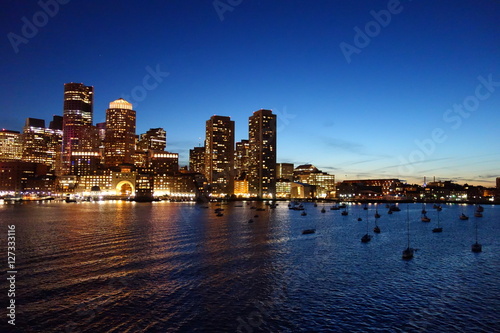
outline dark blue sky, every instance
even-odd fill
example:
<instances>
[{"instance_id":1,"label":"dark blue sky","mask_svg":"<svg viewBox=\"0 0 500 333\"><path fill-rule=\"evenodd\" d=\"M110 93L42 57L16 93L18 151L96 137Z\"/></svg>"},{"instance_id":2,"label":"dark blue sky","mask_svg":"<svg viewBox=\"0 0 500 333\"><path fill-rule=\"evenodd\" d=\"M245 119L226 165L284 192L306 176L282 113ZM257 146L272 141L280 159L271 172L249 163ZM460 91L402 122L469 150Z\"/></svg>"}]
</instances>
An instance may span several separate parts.
<instances>
[{"instance_id":1,"label":"dark blue sky","mask_svg":"<svg viewBox=\"0 0 500 333\"><path fill-rule=\"evenodd\" d=\"M137 129L140 134L152 127L164 127L167 132L167 150L180 153L182 164L187 163L188 149L203 141L205 121L213 114L231 116L236 122L236 141L247 138L248 117L259 108L271 108L279 117L278 162L315 163L320 169L336 174L339 180L347 178L396 177L420 183L423 176L489 185L500 173L500 114L500 2L491 0L471 1L402 0L396 7L397 1L292 1L219 0L229 10L217 13L213 1L127 1L65 0L54 17L44 16L37 1L3 0L2 7L0 55L2 79L0 127L21 131L25 117L49 119L52 114L62 114L63 83L82 82L95 88L94 122L103 122L109 101L126 96L137 112ZM25 21L39 24L37 33L23 29ZM160 70L159 82L144 79L149 72ZM340 46L348 44L355 51L346 58ZM383 24L375 23L373 12L380 13ZM355 27L369 35L364 39L358 36ZM15 35L25 39L17 44L11 42Z\"/></svg>"}]
</instances>

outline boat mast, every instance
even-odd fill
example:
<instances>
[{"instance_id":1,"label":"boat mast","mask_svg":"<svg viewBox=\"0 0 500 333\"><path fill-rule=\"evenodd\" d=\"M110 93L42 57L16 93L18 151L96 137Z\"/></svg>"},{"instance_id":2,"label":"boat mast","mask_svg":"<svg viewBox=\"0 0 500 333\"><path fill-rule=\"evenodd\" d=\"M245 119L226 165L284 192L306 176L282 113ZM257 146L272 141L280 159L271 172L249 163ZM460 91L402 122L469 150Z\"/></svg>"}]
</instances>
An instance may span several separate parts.
<instances>
[{"instance_id":1,"label":"boat mast","mask_svg":"<svg viewBox=\"0 0 500 333\"><path fill-rule=\"evenodd\" d=\"M410 242L409 225L409 204L407 204L407 233L408 249L410 246Z\"/></svg>"}]
</instances>

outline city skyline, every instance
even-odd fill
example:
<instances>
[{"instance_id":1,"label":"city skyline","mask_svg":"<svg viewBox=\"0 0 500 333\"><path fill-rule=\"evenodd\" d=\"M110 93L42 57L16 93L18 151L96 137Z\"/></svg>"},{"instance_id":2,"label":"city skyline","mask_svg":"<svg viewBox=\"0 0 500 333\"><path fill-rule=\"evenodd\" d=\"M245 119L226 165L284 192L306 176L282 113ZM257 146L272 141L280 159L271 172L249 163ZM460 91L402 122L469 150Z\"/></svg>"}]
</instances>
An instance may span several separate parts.
<instances>
[{"instance_id":1,"label":"city skyline","mask_svg":"<svg viewBox=\"0 0 500 333\"><path fill-rule=\"evenodd\" d=\"M1 46L5 59L1 69L11 80L3 92L1 127L20 131L26 117L49 120L53 114L61 115L60 89L63 82L82 82L95 88L94 123L103 122L108 103L121 97L131 102L137 113L137 133L145 133L149 128L164 127L169 138L167 150L179 153L179 164L187 166L189 150L203 142L204 122L213 114L228 116L235 121L235 141L245 140L248 113L261 109L271 109L278 117L277 163L311 164L336 176L338 180L394 177L421 184L424 176L494 187L500 160L496 127L500 104L499 35L497 2L485 1L479 4L465 1L432 3L401 1L397 7L394 1L359 2L355 4L320 2L313 4L300 1L274 4L243 2L226 11L216 10L211 2L195 6L176 1L144 4L131 10L132 1L120 5L89 3L79 6L74 2L59 5L58 11L25 42L15 45L7 36ZM5 37L12 33L23 37L23 24L44 8L36 4L9 3L10 15L1 25ZM135 16L145 25L124 25ZM80 13L89 13L87 23L77 17ZM93 46L84 52L79 52L86 43ZM32 108L32 100L37 99L37 108ZM119 25L120 33L112 29Z\"/></svg>"}]
</instances>

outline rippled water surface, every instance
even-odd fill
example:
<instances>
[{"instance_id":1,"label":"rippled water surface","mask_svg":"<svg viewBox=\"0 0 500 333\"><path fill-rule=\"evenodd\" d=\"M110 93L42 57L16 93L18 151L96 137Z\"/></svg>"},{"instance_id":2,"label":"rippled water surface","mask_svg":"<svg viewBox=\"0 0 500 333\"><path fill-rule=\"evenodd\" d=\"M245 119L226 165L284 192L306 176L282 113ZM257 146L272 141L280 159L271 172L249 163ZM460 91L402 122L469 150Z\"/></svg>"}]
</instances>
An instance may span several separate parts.
<instances>
[{"instance_id":1,"label":"rippled water surface","mask_svg":"<svg viewBox=\"0 0 500 333\"><path fill-rule=\"evenodd\" d=\"M52 203L0 204L2 245L6 237L8 224L16 224L16 256L18 273L16 283L17 329L24 332L340 332L499 332L500 286L499 268L500 206L485 206L484 217L475 219L472 206L445 205L440 215L442 234L430 232L437 225L437 212L428 204L429 223L420 222L421 204L409 205L411 246L418 249L412 261L402 261L401 252L407 245L406 204L401 205L402 211L388 216L386 207L379 204L381 234L373 234L375 206L371 205L367 213L360 205L348 206L349 216L341 216L340 211L320 212L322 204L315 208L312 203L306 203L307 217L288 209L285 202L273 210L262 203L230 203L224 206L224 217L214 215L215 203L210 204L210 208L188 203ZM484 252L477 254L470 252L470 245L475 242L475 223ZM374 237L365 245L359 240L368 229ZM471 217L467 222L457 219L463 209ZM302 229L316 228L316 234L302 235ZM252 210L250 205L265 206L265 211ZM8 289L4 279L1 285L3 295Z\"/></svg>"}]
</instances>

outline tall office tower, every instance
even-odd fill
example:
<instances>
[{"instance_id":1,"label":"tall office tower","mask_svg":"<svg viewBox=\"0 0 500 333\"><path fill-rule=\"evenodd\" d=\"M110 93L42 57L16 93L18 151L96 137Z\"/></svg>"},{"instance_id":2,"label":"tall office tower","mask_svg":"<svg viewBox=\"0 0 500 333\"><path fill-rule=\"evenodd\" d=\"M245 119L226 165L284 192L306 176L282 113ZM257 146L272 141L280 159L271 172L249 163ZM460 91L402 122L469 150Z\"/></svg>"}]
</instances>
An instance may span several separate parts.
<instances>
[{"instance_id":1,"label":"tall office tower","mask_svg":"<svg viewBox=\"0 0 500 333\"><path fill-rule=\"evenodd\" d=\"M53 115L53 119L49 124L49 128L53 130L58 130L62 131L63 129L63 116Z\"/></svg>"},{"instance_id":2,"label":"tall office tower","mask_svg":"<svg viewBox=\"0 0 500 333\"><path fill-rule=\"evenodd\" d=\"M106 122L100 122L102 123L97 123L96 126L95 125L98 135L98 148L99 154L100 156L104 156L105 147L106 127Z\"/></svg>"},{"instance_id":3,"label":"tall office tower","mask_svg":"<svg viewBox=\"0 0 500 333\"><path fill-rule=\"evenodd\" d=\"M162 128L152 128L145 133L140 135L137 149L142 151L153 150L160 151L164 151L166 147L166 131Z\"/></svg>"},{"instance_id":4,"label":"tall office tower","mask_svg":"<svg viewBox=\"0 0 500 333\"><path fill-rule=\"evenodd\" d=\"M234 188L233 182L234 178L234 121L230 120L230 117L213 115L206 123L205 168L205 176L213 194L220 197L233 194Z\"/></svg>"},{"instance_id":5,"label":"tall office tower","mask_svg":"<svg viewBox=\"0 0 500 333\"><path fill-rule=\"evenodd\" d=\"M58 165L58 159L60 158L60 154L62 139L62 129L54 129L45 127L45 121L41 119L27 118L23 130L22 138L23 150L23 161L27 162L40 163L49 166L50 170L55 170ZM50 123L55 127L61 127L54 124L54 120ZM59 120L56 118L55 123Z\"/></svg>"},{"instance_id":6,"label":"tall office tower","mask_svg":"<svg viewBox=\"0 0 500 333\"><path fill-rule=\"evenodd\" d=\"M274 198L276 193L276 148L277 138L276 123L277 117L273 114L271 110L266 110L262 109L253 113L249 120L249 178L249 191L251 195L255 195L261 198L266 197Z\"/></svg>"},{"instance_id":7,"label":"tall office tower","mask_svg":"<svg viewBox=\"0 0 500 333\"><path fill-rule=\"evenodd\" d=\"M75 160L72 163L72 155L78 160L81 156L95 152L96 137L94 139L95 131L92 125L93 109L93 86L85 86L83 83L66 83L64 86L63 125L62 169L62 174L70 174L74 173Z\"/></svg>"},{"instance_id":8,"label":"tall office tower","mask_svg":"<svg viewBox=\"0 0 500 333\"><path fill-rule=\"evenodd\" d=\"M294 164L292 163L277 163L276 169L276 178L279 179L287 180L292 181L294 180Z\"/></svg>"},{"instance_id":9,"label":"tall office tower","mask_svg":"<svg viewBox=\"0 0 500 333\"><path fill-rule=\"evenodd\" d=\"M192 149L190 149L189 162L189 170L192 172L196 172L204 174L205 172L205 147L195 147Z\"/></svg>"},{"instance_id":10,"label":"tall office tower","mask_svg":"<svg viewBox=\"0 0 500 333\"><path fill-rule=\"evenodd\" d=\"M235 154L235 177L240 180L246 179L248 172L249 168L249 140L242 140L236 143Z\"/></svg>"},{"instance_id":11,"label":"tall office tower","mask_svg":"<svg viewBox=\"0 0 500 333\"><path fill-rule=\"evenodd\" d=\"M21 160L22 156L22 142L21 133L18 131L13 131L2 129L0 132L0 161L6 161Z\"/></svg>"},{"instance_id":12,"label":"tall office tower","mask_svg":"<svg viewBox=\"0 0 500 333\"><path fill-rule=\"evenodd\" d=\"M132 156L135 151L136 143L136 112L132 108L132 104L121 98L114 101L109 104L109 109L106 110L106 133L104 145L104 162L107 167L117 166L124 163L133 163Z\"/></svg>"},{"instance_id":13,"label":"tall office tower","mask_svg":"<svg viewBox=\"0 0 500 333\"><path fill-rule=\"evenodd\" d=\"M54 156L54 163L52 168L56 176L59 176L62 169L62 150L63 128L63 116L53 115L52 121L50 121L49 126L52 136L52 146L55 152Z\"/></svg>"}]
</instances>

